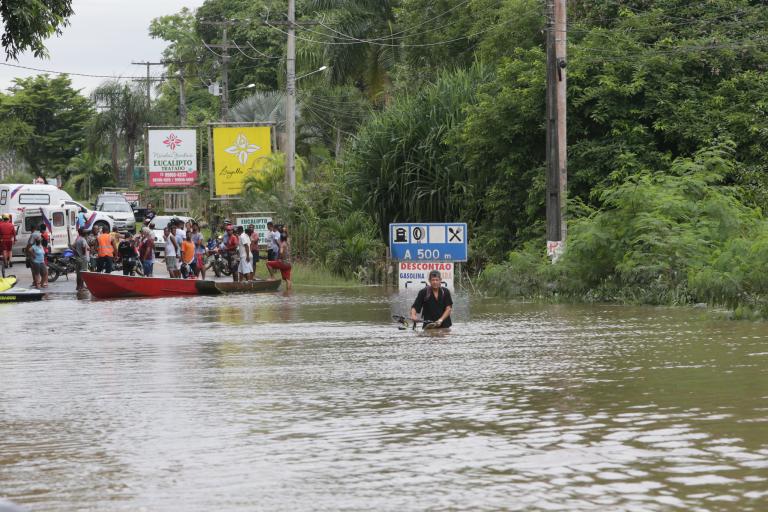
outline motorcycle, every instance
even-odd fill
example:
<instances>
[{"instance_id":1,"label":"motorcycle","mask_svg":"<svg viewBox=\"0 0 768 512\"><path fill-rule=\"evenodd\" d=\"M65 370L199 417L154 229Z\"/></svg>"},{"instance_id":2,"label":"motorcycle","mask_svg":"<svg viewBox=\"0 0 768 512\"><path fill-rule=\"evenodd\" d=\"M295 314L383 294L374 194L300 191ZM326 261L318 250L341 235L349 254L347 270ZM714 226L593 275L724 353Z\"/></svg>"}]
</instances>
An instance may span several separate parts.
<instances>
[{"instance_id":1,"label":"motorcycle","mask_svg":"<svg viewBox=\"0 0 768 512\"><path fill-rule=\"evenodd\" d=\"M129 275L134 276L144 277L143 267L140 260L136 259L131 260L132 268ZM116 261L114 265L113 272L118 272L122 273L124 264L124 260L121 258Z\"/></svg>"},{"instance_id":2,"label":"motorcycle","mask_svg":"<svg viewBox=\"0 0 768 512\"><path fill-rule=\"evenodd\" d=\"M222 275L229 276L231 275L231 271L229 261L222 254L220 249L214 249L208 258L208 262L206 266L206 270L214 269L213 270L216 277L222 277Z\"/></svg>"},{"instance_id":3,"label":"motorcycle","mask_svg":"<svg viewBox=\"0 0 768 512\"><path fill-rule=\"evenodd\" d=\"M75 273L77 270L77 265L75 259L75 253L70 249L66 249L62 254L52 254L48 255L48 261L47 265L49 282L54 282L63 274L68 278L68 273Z\"/></svg>"}]
</instances>

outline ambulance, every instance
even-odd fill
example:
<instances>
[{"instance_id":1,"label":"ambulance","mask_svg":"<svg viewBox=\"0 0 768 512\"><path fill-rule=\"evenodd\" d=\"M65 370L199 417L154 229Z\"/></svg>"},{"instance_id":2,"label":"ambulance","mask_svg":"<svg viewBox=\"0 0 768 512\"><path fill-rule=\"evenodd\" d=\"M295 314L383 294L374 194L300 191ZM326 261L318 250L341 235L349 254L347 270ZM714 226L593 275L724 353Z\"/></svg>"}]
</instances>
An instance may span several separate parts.
<instances>
[{"instance_id":1,"label":"ambulance","mask_svg":"<svg viewBox=\"0 0 768 512\"><path fill-rule=\"evenodd\" d=\"M0 189L0 214L9 214L16 229L16 243L13 249L13 256L22 256L29 237L35 227L45 224L52 236L52 253L62 252L77 237L76 222L77 214L83 206L73 200L67 192L52 185L38 184L1 184ZM86 210L86 229L90 230L93 226L99 226L104 230L111 230L114 221L106 214Z\"/></svg>"}]
</instances>

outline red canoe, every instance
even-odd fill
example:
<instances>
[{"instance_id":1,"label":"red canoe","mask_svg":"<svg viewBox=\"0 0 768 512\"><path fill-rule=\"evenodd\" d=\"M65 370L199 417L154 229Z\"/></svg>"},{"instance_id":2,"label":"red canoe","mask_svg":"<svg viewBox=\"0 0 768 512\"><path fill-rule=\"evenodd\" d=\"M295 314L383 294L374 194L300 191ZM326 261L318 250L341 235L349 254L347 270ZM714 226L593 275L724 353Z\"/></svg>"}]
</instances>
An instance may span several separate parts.
<instances>
[{"instance_id":1,"label":"red canoe","mask_svg":"<svg viewBox=\"0 0 768 512\"><path fill-rule=\"evenodd\" d=\"M215 295L221 293L213 281L163 278L152 278L128 276L117 274L112 274L88 272L82 272L82 276L91 294L99 298L140 297L146 296L155 297L164 297L190 295Z\"/></svg>"},{"instance_id":2,"label":"red canoe","mask_svg":"<svg viewBox=\"0 0 768 512\"><path fill-rule=\"evenodd\" d=\"M224 293L255 293L276 291L280 285L280 280L259 280L251 282L217 282L206 280L134 277L117 274L111 274L88 272L82 272L83 279L92 295L99 298L144 297L163 297L193 295L216 295Z\"/></svg>"}]
</instances>

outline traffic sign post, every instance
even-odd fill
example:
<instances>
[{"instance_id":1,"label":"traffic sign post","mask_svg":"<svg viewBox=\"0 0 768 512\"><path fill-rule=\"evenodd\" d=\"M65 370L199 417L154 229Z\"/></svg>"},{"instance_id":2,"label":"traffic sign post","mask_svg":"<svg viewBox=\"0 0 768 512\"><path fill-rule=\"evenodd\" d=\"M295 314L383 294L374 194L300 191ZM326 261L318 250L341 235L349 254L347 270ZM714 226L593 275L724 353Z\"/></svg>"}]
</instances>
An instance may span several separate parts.
<instances>
[{"instance_id":1,"label":"traffic sign post","mask_svg":"<svg viewBox=\"0 0 768 512\"><path fill-rule=\"evenodd\" d=\"M432 262L439 261L466 262L468 257L467 228L466 223L392 223L389 227L389 234L390 250L392 259L398 261L415 261Z\"/></svg>"}]
</instances>

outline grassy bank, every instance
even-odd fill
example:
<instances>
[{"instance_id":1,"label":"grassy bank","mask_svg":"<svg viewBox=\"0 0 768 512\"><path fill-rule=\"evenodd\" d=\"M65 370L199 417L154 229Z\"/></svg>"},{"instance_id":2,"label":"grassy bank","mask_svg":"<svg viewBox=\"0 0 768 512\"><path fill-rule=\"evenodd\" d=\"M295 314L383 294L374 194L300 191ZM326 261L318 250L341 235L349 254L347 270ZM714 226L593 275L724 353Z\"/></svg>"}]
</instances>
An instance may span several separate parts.
<instances>
[{"instance_id":1,"label":"grassy bank","mask_svg":"<svg viewBox=\"0 0 768 512\"><path fill-rule=\"evenodd\" d=\"M292 280L295 288L301 288L302 286L323 287L341 287L352 288L361 286L359 282L336 275L326 268L322 266L314 264L297 261L293 263L292 274ZM269 278L264 259L256 265L256 276L263 279ZM274 277L280 278L279 271Z\"/></svg>"}]
</instances>

